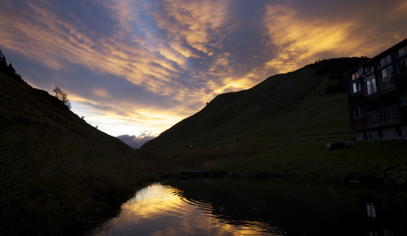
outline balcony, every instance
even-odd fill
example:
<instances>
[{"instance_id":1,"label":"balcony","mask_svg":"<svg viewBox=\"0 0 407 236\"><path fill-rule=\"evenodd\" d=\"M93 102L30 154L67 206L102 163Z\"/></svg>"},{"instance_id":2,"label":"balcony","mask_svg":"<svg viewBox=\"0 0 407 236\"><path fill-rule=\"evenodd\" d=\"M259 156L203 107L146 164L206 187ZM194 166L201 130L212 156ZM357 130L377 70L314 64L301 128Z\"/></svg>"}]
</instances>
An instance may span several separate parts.
<instances>
[{"instance_id":1,"label":"balcony","mask_svg":"<svg viewBox=\"0 0 407 236\"><path fill-rule=\"evenodd\" d=\"M377 111L367 112L366 115L366 122L369 123L377 123L381 121L381 117L380 112L378 109Z\"/></svg>"},{"instance_id":2,"label":"balcony","mask_svg":"<svg viewBox=\"0 0 407 236\"><path fill-rule=\"evenodd\" d=\"M401 119L401 115L399 106L398 105L394 105L394 106L385 107L382 111L380 110L371 111L366 113L366 121L365 125L367 125L366 129L367 128L375 128L388 125L393 125L399 123Z\"/></svg>"},{"instance_id":3,"label":"balcony","mask_svg":"<svg viewBox=\"0 0 407 236\"><path fill-rule=\"evenodd\" d=\"M394 120L398 119L397 120L401 118L400 114L400 110L398 105L393 105L395 106L390 106L383 109L383 117L384 121Z\"/></svg>"}]
</instances>

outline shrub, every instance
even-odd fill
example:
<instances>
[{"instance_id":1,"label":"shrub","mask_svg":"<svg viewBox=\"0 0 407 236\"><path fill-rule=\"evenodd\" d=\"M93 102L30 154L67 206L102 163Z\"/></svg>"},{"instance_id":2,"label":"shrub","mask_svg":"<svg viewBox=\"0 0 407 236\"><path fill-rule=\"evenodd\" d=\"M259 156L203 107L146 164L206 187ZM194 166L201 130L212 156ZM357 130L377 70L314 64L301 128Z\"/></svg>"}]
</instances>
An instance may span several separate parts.
<instances>
[{"instance_id":1,"label":"shrub","mask_svg":"<svg viewBox=\"0 0 407 236\"><path fill-rule=\"evenodd\" d=\"M71 106L69 99L68 101L67 95L64 91L57 86L56 85L54 89L53 90L53 91L55 94L54 96L58 99L63 102L65 106L67 106L70 110Z\"/></svg>"}]
</instances>

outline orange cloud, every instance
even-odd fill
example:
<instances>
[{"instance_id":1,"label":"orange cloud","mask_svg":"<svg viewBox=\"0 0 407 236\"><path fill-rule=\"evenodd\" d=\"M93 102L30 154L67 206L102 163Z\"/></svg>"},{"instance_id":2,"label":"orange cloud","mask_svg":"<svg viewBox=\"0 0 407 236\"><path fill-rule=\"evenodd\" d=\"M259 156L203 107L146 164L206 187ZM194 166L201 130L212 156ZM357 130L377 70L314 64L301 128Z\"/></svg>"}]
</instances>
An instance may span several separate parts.
<instances>
[{"instance_id":1,"label":"orange cloud","mask_svg":"<svg viewBox=\"0 0 407 236\"><path fill-rule=\"evenodd\" d=\"M96 89L93 89L93 93L97 96L104 98L110 98L111 96L106 90L98 88L94 88Z\"/></svg>"},{"instance_id":2,"label":"orange cloud","mask_svg":"<svg viewBox=\"0 0 407 236\"><path fill-rule=\"evenodd\" d=\"M405 1L395 1L394 7L383 10L380 19L369 18L369 22L358 14L330 19L304 17L290 1L284 3L266 5L265 15L256 17L257 22L252 22L247 27L251 27L256 23L263 27L264 37L259 41L243 43L258 49L258 55L244 55L245 59L254 58L245 69L238 68L245 62L235 60L236 53L227 47L240 37L228 38L245 19L233 18L234 1L227 0L221 1L167 0L157 1L155 5L149 1L137 0L94 0L107 10L113 26L101 34L94 29L83 25L80 20L68 21L50 7L54 3L43 1L26 1L27 9L14 13L11 2L6 2L0 10L0 45L56 71L55 73L62 73L73 65L79 65L101 74L110 74L124 79L154 94L168 99L168 108L148 107L142 103L134 104L116 99L114 94L109 93L109 89L97 85L90 88L88 97L75 95L75 91L68 91L72 96L74 110L83 114L90 121L109 132L122 134L140 124L140 128L136 127L137 131L150 130L156 135L185 117L192 114L219 93L241 90L249 88L272 74L291 71L316 60L328 57L372 55L407 36L407 28L390 28L397 23L407 21L404 11L407 7ZM105 104L108 97L116 105ZM389 31L385 36L379 33ZM371 8L359 10L367 11Z\"/></svg>"},{"instance_id":3,"label":"orange cloud","mask_svg":"<svg viewBox=\"0 0 407 236\"><path fill-rule=\"evenodd\" d=\"M158 88L162 87L164 82L168 81L175 70L171 65L169 60L158 58L154 53L144 49L135 47L120 41L114 41L114 39L102 38L95 40L91 39L87 32L78 30L75 26L64 21L51 12L32 3L28 3L32 14L35 15L35 19L31 19L13 15L5 10L1 11L0 18L0 44L25 56L44 64L48 67L55 69L63 69L66 62L83 65L95 71L108 73L120 76L126 78L133 83L147 87L145 88L156 92L160 92ZM155 65L151 64L151 61L155 61Z\"/></svg>"},{"instance_id":4,"label":"orange cloud","mask_svg":"<svg viewBox=\"0 0 407 236\"><path fill-rule=\"evenodd\" d=\"M177 41L185 42L194 49L202 53L209 55L213 55L214 51L210 48L219 46L214 42L214 38L217 42L221 41L217 37L222 37L222 28L227 20L229 1L227 0L219 2L220 1L211 0L203 2L198 1L178 0L173 0L171 1L165 0L163 4L166 15L163 15L162 12L154 14L153 15L157 23L158 27L166 31ZM177 44L176 47L183 48L182 44ZM186 49L180 50L184 52L191 50Z\"/></svg>"},{"instance_id":5,"label":"orange cloud","mask_svg":"<svg viewBox=\"0 0 407 236\"><path fill-rule=\"evenodd\" d=\"M276 50L274 57L266 63L266 67L271 69L278 73L287 72L294 70L304 65L320 59L328 54L330 56L362 56L371 55L388 46L388 40L377 40L371 41L371 37L380 32L377 32L369 30L370 24L350 17L346 17L341 21L330 21L326 19L308 19L300 17L297 11L284 5L279 5L269 4L266 9L266 13L264 17L264 23L270 44L274 46ZM398 38L395 42L402 39Z\"/></svg>"}]
</instances>

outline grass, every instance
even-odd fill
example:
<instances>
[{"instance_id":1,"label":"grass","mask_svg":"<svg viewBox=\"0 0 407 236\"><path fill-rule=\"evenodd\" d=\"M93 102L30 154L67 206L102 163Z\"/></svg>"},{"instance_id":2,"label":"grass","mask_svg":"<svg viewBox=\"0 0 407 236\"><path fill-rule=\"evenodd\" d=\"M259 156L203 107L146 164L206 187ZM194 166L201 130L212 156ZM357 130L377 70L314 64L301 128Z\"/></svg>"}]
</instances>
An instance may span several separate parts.
<instances>
[{"instance_id":1,"label":"grass","mask_svg":"<svg viewBox=\"0 0 407 236\"><path fill-rule=\"evenodd\" d=\"M284 177L308 180L314 182L323 182L346 183L350 181L358 181L362 184L369 184L407 189L407 141L382 141L356 142L352 148L332 151L326 150L326 143L337 141L351 140L352 136L348 134L343 134L338 136L312 136L271 138L262 137L249 142L227 143L213 146L190 148L172 151L161 151L151 152L150 155L156 156L162 166L166 166L167 175L174 176L180 168L201 169L209 172L209 176L224 176L234 178L276 178Z\"/></svg>"},{"instance_id":2,"label":"grass","mask_svg":"<svg viewBox=\"0 0 407 236\"><path fill-rule=\"evenodd\" d=\"M164 133L162 137L150 143L150 147L139 151L131 149L115 138L101 132L81 119L55 98L43 91L34 89L24 83L0 72L0 191L0 220L2 224L0 235L76 235L86 232L117 213L121 203L131 196L136 188L151 180L177 175L179 169L209 169L215 176L249 177L294 176L318 180L341 181L349 179L379 177L396 186L405 186L407 177L405 142L358 143L353 149L329 152L324 149L325 143L336 139L348 139L349 129L346 112L346 99L344 94L325 94L325 88L333 82L329 80L329 74L321 74L316 68L306 68L289 75L290 79L284 78L268 80L248 91L223 95L211 102L206 109ZM153 148L161 144L168 149ZM193 143L193 148L184 148L189 143Z\"/></svg>"},{"instance_id":3,"label":"grass","mask_svg":"<svg viewBox=\"0 0 407 236\"><path fill-rule=\"evenodd\" d=\"M239 155L223 158L209 164L207 168L226 171L230 177L253 177L257 178L293 176L317 181L344 182L355 180L370 184L387 184L396 187L407 188L407 151L406 146L407 142L401 141L357 142L353 148L333 151L329 151L325 149L325 143L333 141L333 138L318 138L309 140L301 139L281 144L259 147L250 154L246 155Z\"/></svg>"},{"instance_id":4,"label":"grass","mask_svg":"<svg viewBox=\"0 0 407 236\"><path fill-rule=\"evenodd\" d=\"M190 144L194 147L201 147L212 146L239 141L243 142L263 136L267 138L273 137L278 138L283 136L318 135L349 133L350 128L349 121L347 100L342 73L365 60L360 58L343 58L328 60L310 65L293 72L272 76L250 89L237 92L222 94L213 99L206 107L194 115L180 122L164 132L157 138L145 144L142 148L149 150L172 150L181 149ZM333 87L338 89L337 93L327 89Z\"/></svg>"},{"instance_id":5,"label":"grass","mask_svg":"<svg viewBox=\"0 0 407 236\"><path fill-rule=\"evenodd\" d=\"M128 198L139 185L144 183L152 174L143 157L132 150L117 145L98 143L79 136L68 136L58 137L54 132L31 129L12 130L14 132L4 132L0 137L0 143L2 147L0 158L1 165L0 169L1 177L0 184L2 191L0 197L1 211L0 216L3 226L1 230L6 235L22 235L28 232L32 235L75 235L93 228L102 220L113 215L120 203ZM34 141L32 137L38 133L42 133Z\"/></svg>"},{"instance_id":6,"label":"grass","mask_svg":"<svg viewBox=\"0 0 407 236\"><path fill-rule=\"evenodd\" d=\"M0 73L0 191L0 220L2 224L0 235L77 235L85 232L95 227L105 219L114 215L118 210L121 203L131 196L136 188L155 176L156 172L154 167L144 154L130 148L116 139L94 128L69 110L64 104L44 91L34 89L20 80L16 80L12 76Z\"/></svg>"},{"instance_id":7,"label":"grass","mask_svg":"<svg viewBox=\"0 0 407 236\"><path fill-rule=\"evenodd\" d=\"M179 157L178 163L185 166L191 165L236 177L294 176L322 181L345 182L352 180L368 183L381 183L407 188L407 174L406 159L407 155L406 142L359 142L354 148L330 152L325 149L325 143L337 140L353 140L350 128L348 107L343 72L363 62L367 58L343 58L321 61L289 73L272 76L254 87L243 91L219 95L203 109L194 115L182 121L163 133L159 137L144 145L142 149L152 151L156 155L161 156L162 162L169 162ZM199 159L203 164L197 163ZM193 148L185 148L192 145Z\"/></svg>"}]
</instances>

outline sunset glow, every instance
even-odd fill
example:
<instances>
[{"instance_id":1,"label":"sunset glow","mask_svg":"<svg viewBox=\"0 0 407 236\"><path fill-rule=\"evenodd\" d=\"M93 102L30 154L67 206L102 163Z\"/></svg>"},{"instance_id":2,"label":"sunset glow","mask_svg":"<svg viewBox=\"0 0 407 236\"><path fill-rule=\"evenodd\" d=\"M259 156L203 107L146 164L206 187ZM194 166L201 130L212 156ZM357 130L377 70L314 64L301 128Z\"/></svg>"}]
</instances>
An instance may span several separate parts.
<instances>
[{"instance_id":1,"label":"sunset glow","mask_svg":"<svg viewBox=\"0 0 407 236\"><path fill-rule=\"evenodd\" d=\"M140 231L134 231L144 235L194 235L198 232L203 235L275 235L265 231L261 222L249 221L238 224L231 224L220 218L214 217L209 213L213 210L211 204L207 203L191 201L182 196L181 190L169 186L158 184L152 184L138 191L132 199L122 205L120 215L109 222L101 230L100 234L96 233L97 236L114 234L114 232L119 232L124 235L130 231L140 227ZM150 232L146 226L150 222L155 222L155 226L160 226ZM173 224L165 224L166 220ZM143 232L143 227L147 228Z\"/></svg>"},{"instance_id":2,"label":"sunset glow","mask_svg":"<svg viewBox=\"0 0 407 236\"><path fill-rule=\"evenodd\" d=\"M249 1L243 0L202 1L194 0L141 0L39 1L5 0L0 9L0 48L27 82L36 87L51 92L55 85L67 92L72 104L72 110L91 124L113 136L125 134L134 135L146 134L157 135L181 120L203 108L205 104L221 93L246 89L276 73L285 73L320 59L349 56L372 56L406 37L407 5L404 0L376 1L374 5L370 5L371 1L333 1L328 4L321 0L304 1L266 0Z\"/></svg>"}]
</instances>

